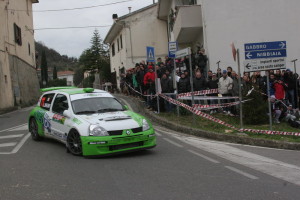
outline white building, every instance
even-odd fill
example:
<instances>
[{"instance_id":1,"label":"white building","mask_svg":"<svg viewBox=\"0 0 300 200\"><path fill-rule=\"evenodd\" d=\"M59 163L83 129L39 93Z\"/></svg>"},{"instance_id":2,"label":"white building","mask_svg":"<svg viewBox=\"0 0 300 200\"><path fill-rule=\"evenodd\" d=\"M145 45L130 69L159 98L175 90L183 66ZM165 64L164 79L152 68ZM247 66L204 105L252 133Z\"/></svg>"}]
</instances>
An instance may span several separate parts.
<instances>
[{"instance_id":1,"label":"white building","mask_svg":"<svg viewBox=\"0 0 300 200\"><path fill-rule=\"evenodd\" d=\"M224 69L228 66L231 66L237 70L237 64L233 59L230 43L234 43L236 48L240 48L241 65L245 59L244 48L244 43L254 43L276 41L287 41L287 67L293 69L290 61L296 58L300 58L300 14L297 9L300 7L300 0L250 0L217 0L159 0L158 18L168 20L169 37L171 41L178 41L180 48L191 46L195 52L198 45L204 47L209 58L209 66L215 72L217 67L216 63L221 60L220 67ZM172 10L177 13L172 23ZM173 30L171 27L173 22ZM243 72L243 64L241 69Z\"/></svg>"},{"instance_id":2,"label":"white building","mask_svg":"<svg viewBox=\"0 0 300 200\"><path fill-rule=\"evenodd\" d=\"M57 73L57 78L60 79L66 79L67 83L67 86L74 86L73 79L74 81L74 74L76 74L72 71L60 71L58 72Z\"/></svg>"},{"instance_id":3,"label":"white building","mask_svg":"<svg viewBox=\"0 0 300 200\"><path fill-rule=\"evenodd\" d=\"M166 21L157 18L157 4L153 4L151 5L118 18L114 23L108 33L103 42L110 45L110 52L111 72L116 74L117 83L119 87L120 79L120 71L124 71L127 69L134 67L136 63L140 63L142 60L146 60L146 47L149 46L155 47L156 58L160 57L164 58L167 54L168 49L167 26Z\"/></svg>"},{"instance_id":4,"label":"white building","mask_svg":"<svg viewBox=\"0 0 300 200\"><path fill-rule=\"evenodd\" d=\"M0 76L0 111L9 109L15 106L26 106L36 102L39 95L39 82L37 76L35 65L35 50L33 26L32 5L34 3L38 3L38 0L0 0Z\"/></svg>"}]
</instances>

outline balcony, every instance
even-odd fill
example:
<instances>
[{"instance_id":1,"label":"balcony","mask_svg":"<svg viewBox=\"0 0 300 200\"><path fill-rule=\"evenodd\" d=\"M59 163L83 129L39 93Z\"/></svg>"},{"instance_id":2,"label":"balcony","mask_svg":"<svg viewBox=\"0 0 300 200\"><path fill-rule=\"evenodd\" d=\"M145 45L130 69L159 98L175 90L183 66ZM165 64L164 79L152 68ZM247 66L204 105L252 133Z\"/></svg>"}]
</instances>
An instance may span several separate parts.
<instances>
[{"instance_id":1,"label":"balcony","mask_svg":"<svg viewBox=\"0 0 300 200\"><path fill-rule=\"evenodd\" d=\"M176 17L173 28L173 31L175 39L178 43L191 43L197 39L199 35L202 31L203 26L202 19L202 15L201 6L199 5L193 5L191 6L178 6L177 8Z\"/></svg>"}]
</instances>

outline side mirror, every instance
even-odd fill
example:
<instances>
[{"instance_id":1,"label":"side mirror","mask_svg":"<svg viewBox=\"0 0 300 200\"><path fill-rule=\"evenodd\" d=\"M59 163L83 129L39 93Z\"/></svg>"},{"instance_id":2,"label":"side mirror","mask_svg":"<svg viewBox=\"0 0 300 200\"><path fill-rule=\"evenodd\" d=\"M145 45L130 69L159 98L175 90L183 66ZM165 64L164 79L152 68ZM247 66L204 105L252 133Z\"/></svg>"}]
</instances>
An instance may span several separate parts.
<instances>
[{"instance_id":1,"label":"side mirror","mask_svg":"<svg viewBox=\"0 0 300 200\"><path fill-rule=\"evenodd\" d=\"M68 110L64 110L63 115L64 116L67 118L71 118L72 116L71 112Z\"/></svg>"},{"instance_id":2,"label":"side mirror","mask_svg":"<svg viewBox=\"0 0 300 200\"><path fill-rule=\"evenodd\" d=\"M125 110L129 110L129 107L126 105L124 105Z\"/></svg>"}]
</instances>

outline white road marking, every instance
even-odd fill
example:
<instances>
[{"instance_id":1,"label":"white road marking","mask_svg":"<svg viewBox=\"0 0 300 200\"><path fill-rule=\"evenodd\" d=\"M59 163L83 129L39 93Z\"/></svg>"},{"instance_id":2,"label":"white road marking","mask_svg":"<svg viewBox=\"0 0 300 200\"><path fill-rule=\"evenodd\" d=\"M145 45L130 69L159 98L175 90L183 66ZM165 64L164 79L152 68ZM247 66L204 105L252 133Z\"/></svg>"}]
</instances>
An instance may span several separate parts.
<instances>
[{"instance_id":1,"label":"white road marking","mask_svg":"<svg viewBox=\"0 0 300 200\"><path fill-rule=\"evenodd\" d=\"M13 130L24 126L28 124L26 123L21 125L20 125L6 129L0 131L0 133L3 132L5 132Z\"/></svg>"},{"instance_id":2,"label":"white road marking","mask_svg":"<svg viewBox=\"0 0 300 200\"><path fill-rule=\"evenodd\" d=\"M10 142L12 143L4 143L0 144L0 147L9 147L14 146L18 143L14 142Z\"/></svg>"},{"instance_id":3,"label":"white road marking","mask_svg":"<svg viewBox=\"0 0 300 200\"><path fill-rule=\"evenodd\" d=\"M248 173L242 171L233 167L229 166L225 166L225 168L229 169L235 172L251 179L256 180L254 179L259 179L259 178Z\"/></svg>"},{"instance_id":4,"label":"white road marking","mask_svg":"<svg viewBox=\"0 0 300 200\"><path fill-rule=\"evenodd\" d=\"M162 136L162 134L161 134L156 131L155 134L158 136Z\"/></svg>"},{"instance_id":5,"label":"white road marking","mask_svg":"<svg viewBox=\"0 0 300 200\"><path fill-rule=\"evenodd\" d=\"M234 162L264 173L272 176L295 184L300 186L300 167L273 159L245 151L228 145L207 140L199 140L192 137L185 137L181 135L179 136L173 133L173 137L174 137L195 147L214 154L224 159Z\"/></svg>"},{"instance_id":6,"label":"white road marking","mask_svg":"<svg viewBox=\"0 0 300 200\"><path fill-rule=\"evenodd\" d=\"M10 130L8 131L21 131L28 130L28 125L27 124Z\"/></svg>"},{"instance_id":7,"label":"white road marking","mask_svg":"<svg viewBox=\"0 0 300 200\"><path fill-rule=\"evenodd\" d=\"M176 146L182 148L183 146L167 138L163 138L163 139Z\"/></svg>"},{"instance_id":8,"label":"white road marking","mask_svg":"<svg viewBox=\"0 0 300 200\"><path fill-rule=\"evenodd\" d=\"M268 149L278 151L294 151L296 150L281 149L266 147L257 146L251 145L241 144L226 142L219 141L206 139L195 136L185 135L182 133L170 130L170 131L163 130L159 129L164 127L156 126L155 125L156 130L170 135L170 136L174 136L172 135L177 134L178 137L192 138L192 139L200 141L210 141L211 143L224 144L235 146L244 146L254 148Z\"/></svg>"},{"instance_id":9,"label":"white road marking","mask_svg":"<svg viewBox=\"0 0 300 200\"><path fill-rule=\"evenodd\" d=\"M0 136L0 139L4 139L15 138L21 137L25 134L20 134L16 135L12 135Z\"/></svg>"},{"instance_id":10,"label":"white road marking","mask_svg":"<svg viewBox=\"0 0 300 200\"><path fill-rule=\"evenodd\" d=\"M203 158L211 162L216 163L214 164L220 163L220 162L216 160L211 158L199 153L192 150L188 150L189 152Z\"/></svg>"},{"instance_id":11,"label":"white road marking","mask_svg":"<svg viewBox=\"0 0 300 200\"><path fill-rule=\"evenodd\" d=\"M13 150L11 153L12 154L14 154L18 152L20 148L24 145L26 141L30 136L32 134L28 133L18 144Z\"/></svg>"}]
</instances>

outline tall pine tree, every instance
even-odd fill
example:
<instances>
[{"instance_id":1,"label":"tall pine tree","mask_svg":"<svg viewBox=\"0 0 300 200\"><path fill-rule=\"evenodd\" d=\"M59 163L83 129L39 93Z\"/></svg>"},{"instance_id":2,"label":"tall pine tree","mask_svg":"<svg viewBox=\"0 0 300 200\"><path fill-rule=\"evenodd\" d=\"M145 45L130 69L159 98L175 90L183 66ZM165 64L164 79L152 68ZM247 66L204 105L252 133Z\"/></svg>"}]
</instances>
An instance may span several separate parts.
<instances>
[{"instance_id":1,"label":"tall pine tree","mask_svg":"<svg viewBox=\"0 0 300 200\"><path fill-rule=\"evenodd\" d=\"M45 51L42 52L41 63L41 77L42 85L43 87L47 85L48 81L48 68L46 55Z\"/></svg>"},{"instance_id":2,"label":"tall pine tree","mask_svg":"<svg viewBox=\"0 0 300 200\"><path fill-rule=\"evenodd\" d=\"M57 78L57 71L56 66L54 66L53 71L53 80L56 80Z\"/></svg>"},{"instance_id":3,"label":"tall pine tree","mask_svg":"<svg viewBox=\"0 0 300 200\"><path fill-rule=\"evenodd\" d=\"M90 48L85 50L80 57L79 60L80 65L84 67L84 71L90 71L93 75L95 72L99 72L101 79L104 80L104 79L108 81L110 80L110 64L108 46L104 44L98 31L99 30L95 30L91 39L91 46Z\"/></svg>"}]
</instances>

